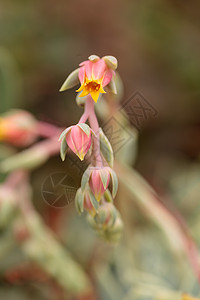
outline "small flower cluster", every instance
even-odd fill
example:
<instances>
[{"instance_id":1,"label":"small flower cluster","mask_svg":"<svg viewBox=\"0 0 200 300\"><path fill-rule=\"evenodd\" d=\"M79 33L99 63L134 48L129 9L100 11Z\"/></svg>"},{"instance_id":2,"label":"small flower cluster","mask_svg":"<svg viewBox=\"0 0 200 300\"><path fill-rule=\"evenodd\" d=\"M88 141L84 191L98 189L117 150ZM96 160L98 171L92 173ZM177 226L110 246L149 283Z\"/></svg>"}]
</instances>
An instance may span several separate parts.
<instances>
[{"instance_id":1,"label":"small flower cluster","mask_svg":"<svg viewBox=\"0 0 200 300\"><path fill-rule=\"evenodd\" d=\"M81 161L84 160L85 156L89 156L91 163L82 176L81 185L76 194L75 201L77 210L80 214L85 210L88 214L88 221L98 234L108 240L115 241L119 239L123 225L121 219L120 214L113 204L113 200L116 195L118 187L118 182L117 177L113 169L113 151L110 143L100 127L95 112L95 103L100 98L100 94L105 93L104 87L116 94L115 73L117 66L117 61L115 57L111 56L106 56L100 59L97 55L91 55L88 60L81 63L79 68L71 73L67 78L60 90L60 92L73 87L80 82L81 86L77 91L82 99L81 106L84 106L84 112L78 123L65 129L60 136L61 145L60 152L62 160L64 161L68 147L78 156ZM89 125L85 124L88 120Z\"/></svg>"}]
</instances>

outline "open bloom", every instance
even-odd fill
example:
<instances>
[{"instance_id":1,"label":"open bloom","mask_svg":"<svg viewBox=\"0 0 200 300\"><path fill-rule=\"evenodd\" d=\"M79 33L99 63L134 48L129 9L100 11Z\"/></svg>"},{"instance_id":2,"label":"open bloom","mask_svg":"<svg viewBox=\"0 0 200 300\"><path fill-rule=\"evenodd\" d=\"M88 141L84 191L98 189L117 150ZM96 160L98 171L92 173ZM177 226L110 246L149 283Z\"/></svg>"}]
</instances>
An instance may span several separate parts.
<instances>
[{"instance_id":1,"label":"open bloom","mask_svg":"<svg viewBox=\"0 0 200 300\"><path fill-rule=\"evenodd\" d=\"M72 87L78 83L77 80L78 78L81 84L81 85L77 92L81 92L80 97L87 96L89 93L96 103L100 93L106 93L103 88L110 83L113 78L115 74L114 70L117 68L117 59L112 56L106 56L100 59L97 55L91 55L88 59L80 64L80 68L72 72L68 77L59 91L63 91L67 89Z\"/></svg>"},{"instance_id":2,"label":"open bloom","mask_svg":"<svg viewBox=\"0 0 200 300\"><path fill-rule=\"evenodd\" d=\"M91 145L91 135L93 132L91 129L87 124L83 123L79 123L79 124L71 126L63 131L59 139L65 142L65 140L69 148L81 159L79 160L83 160Z\"/></svg>"}]
</instances>

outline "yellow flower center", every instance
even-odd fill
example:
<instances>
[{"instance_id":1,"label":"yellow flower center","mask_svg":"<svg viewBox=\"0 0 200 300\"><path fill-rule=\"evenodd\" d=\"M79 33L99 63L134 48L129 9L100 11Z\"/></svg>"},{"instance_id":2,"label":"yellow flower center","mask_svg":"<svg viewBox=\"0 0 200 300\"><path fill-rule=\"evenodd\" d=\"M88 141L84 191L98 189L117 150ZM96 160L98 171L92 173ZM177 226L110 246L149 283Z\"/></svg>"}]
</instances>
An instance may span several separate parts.
<instances>
[{"instance_id":1,"label":"yellow flower center","mask_svg":"<svg viewBox=\"0 0 200 300\"><path fill-rule=\"evenodd\" d=\"M98 82L94 81L90 81L87 83L86 81L84 85L86 90L89 90L89 92L94 92L99 90L100 88L100 84Z\"/></svg>"},{"instance_id":2,"label":"yellow flower center","mask_svg":"<svg viewBox=\"0 0 200 300\"><path fill-rule=\"evenodd\" d=\"M86 78L85 76L85 80L81 86L77 91L78 92L82 91L81 95L79 96L81 97L88 96L86 95L90 94L94 101L97 102L98 98L100 93L105 93L102 86L102 80L104 79L98 80L92 80L94 79L88 80L87 76Z\"/></svg>"}]
</instances>

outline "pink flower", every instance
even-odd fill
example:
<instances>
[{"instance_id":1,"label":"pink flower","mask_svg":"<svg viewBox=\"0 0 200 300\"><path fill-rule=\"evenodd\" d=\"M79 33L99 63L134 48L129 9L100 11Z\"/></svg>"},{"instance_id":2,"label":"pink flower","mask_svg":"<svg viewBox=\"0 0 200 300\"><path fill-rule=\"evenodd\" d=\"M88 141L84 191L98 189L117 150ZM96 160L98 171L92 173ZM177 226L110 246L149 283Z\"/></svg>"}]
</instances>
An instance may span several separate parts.
<instances>
[{"instance_id":1,"label":"pink flower","mask_svg":"<svg viewBox=\"0 0 200 300\"><path fill-rule=\"evenodd\" d=\"M91 133L93 133L93 132L89 126L87 124L83 123L79 123L79 124L72 126L71 126L65 130L64 131L61 135L60 138L60 140L66 139L66 142L69 147L80 159L81 160L83 160L91 145Z\"/></svg>"},{"instance_id":2,"label":"pink flower","mask_svg":"<svg viewBox=\"0 0 200 300\"><path fill-rule=\"evenodd\" d=\"M73 71L67 78L59 91L63 91L77 85L80 80L81 85L77 92L82 92L80 96L81 97L87 96L89 93L96 103L100 93L106 93L103 88L106 86L112 81L113 82L112 86L115 86L115 83L113 81L113 76L115 75L115 71L114 71L117 67L117 59L112 56L105 56L101 59L95 55L91 55L88 60L81 63L79 68ZM111 89L111 91L116 94L116 87Z\"/></svg>"},{"instance_id":3,"label":"pink flower","mask_svg":"<svg viewBox=\"0 0 200 300\"><path fill-rule=\"evenodd\" d=\"M108 187L110 179L110 175L109 168L105 167L102 168L94 167L91 172L89 182L90 187L97 201L100 201L101 198L105 192Z\"/></svg>"},{"instance_id":4,"label":"pink flower","mask_svg":"<svg viewBox=\"0 0 200 300\"><path fill-rule=\"evenodd\" d=\"M89 57L89 60L85 61L80 64L79 75L79 79L81 83L81 87L76 91L78 92L82 91L80 97L83 97L89 94L90 94L94 101L97 102L100 93L105 93L104 89L103 88L111 81L113 76L115 73L106 63L106 59L105 61L103 57L101 60L98 56L93 55Z\"/></svg>"}]
</instances>

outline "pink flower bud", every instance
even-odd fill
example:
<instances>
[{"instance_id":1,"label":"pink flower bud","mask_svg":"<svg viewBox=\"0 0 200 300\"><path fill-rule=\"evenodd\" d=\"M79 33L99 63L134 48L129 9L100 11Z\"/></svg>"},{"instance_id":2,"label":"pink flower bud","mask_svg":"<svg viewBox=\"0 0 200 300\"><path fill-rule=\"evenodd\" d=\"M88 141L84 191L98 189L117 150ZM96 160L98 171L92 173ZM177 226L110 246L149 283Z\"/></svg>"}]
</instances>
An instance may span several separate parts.
<instances>
[{"instance_id":1,"label":"pink flower bud","mask_svg":"<svg viewBox=\"0 0 200 300\"><path fill-rule=\"evenodd\" d=\"M71 150L81 159L79 160L83 160L89 149L91 145L91 135L92 131L90 127L86 124L82 123L70 127L67 133L66 134L66 141Z\"/></svg>"},{"instance_id":2,"label":"pink flower bud","mask_svg":"<svg viewBox=\"0 0 200 300\"><path fill-rule=\"evenodd\" d=\"M29 113L25 111L21 110L15 110L6 114L0 118L0 140L7 142L16 146L26 146L34 142L37 136L36 131L36 121L33 116Z\"/></svg>"},{"instance_id":3,"label":"pink flower bud","mask_svg":"<svg viewBox=\"0 0 200 300\"><path fill-rule=\"evenodd\" d=\"M91 197L89 193L88 192L87 190L84 195L84 209L93 216L96 214L96 211L91 201Z\"/></svg>"},{"instance_id":4,"label":"pink flower bud","mask_svg":"<svg viewBox=\"0 0 200 300\"><path fill-rule=\"evenodd\" d=\"M116 220L118 212L117 211L117 210L113 204L114 203L104 203L99 207L98 212L95 217L95 222L100 226L104 227L105 229L113 226Z\"/></svg>"},{"instance_id":5,"label":"pink flower bud","mask_svg":"<svg viewBox=\"0 0 200 300\"><path fill-rule=\"evenodd\" d=\"M110 179L110 173L108 168L106 167L98 168L97 166L96 168L92 168L91 174L90 175L89 184L92 191L97 201L100 201L101 198L108 187Z\"/></svg>"}]
</instances>

